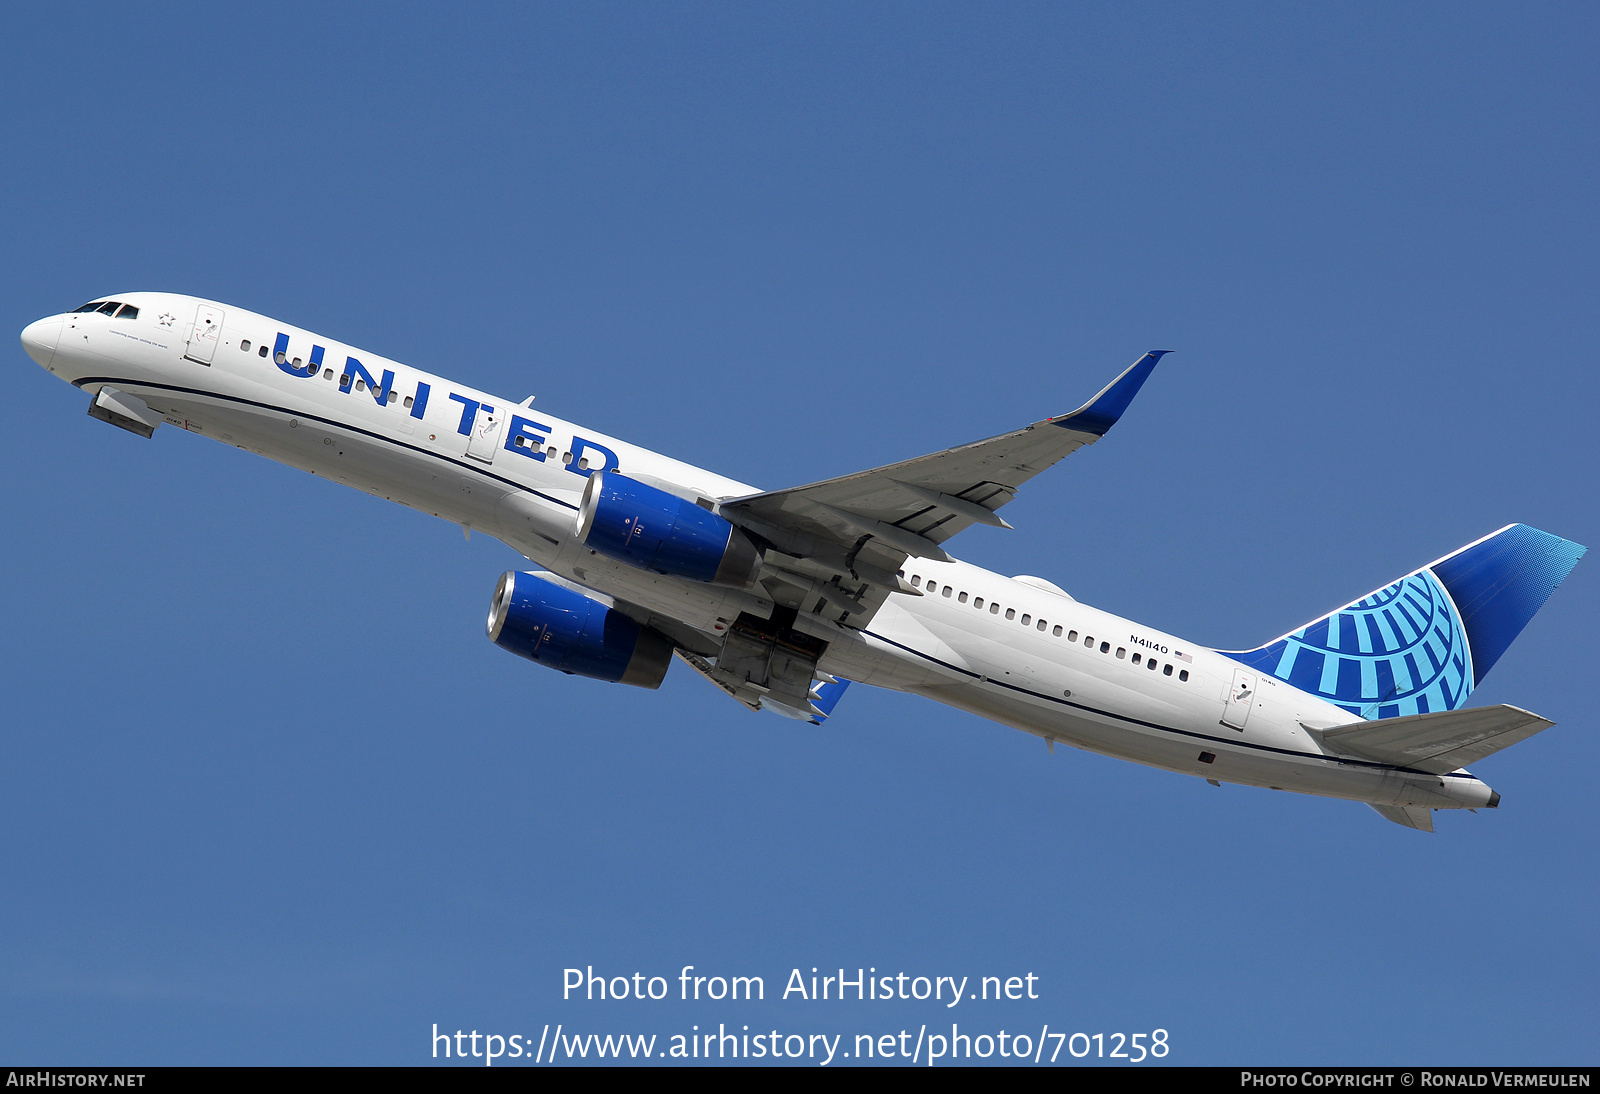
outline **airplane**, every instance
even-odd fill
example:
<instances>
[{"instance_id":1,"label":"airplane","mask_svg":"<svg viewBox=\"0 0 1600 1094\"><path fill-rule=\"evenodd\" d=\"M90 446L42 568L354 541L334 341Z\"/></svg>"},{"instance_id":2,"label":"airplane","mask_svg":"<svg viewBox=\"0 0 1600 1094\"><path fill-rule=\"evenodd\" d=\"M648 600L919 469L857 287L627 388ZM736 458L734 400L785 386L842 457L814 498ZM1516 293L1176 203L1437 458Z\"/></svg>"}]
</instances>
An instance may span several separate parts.
<instances>
[{"instance_id":1,"label":"airplane","mask_svg":"<svg viewBox=\"0 0 1600 1094\"><path fill-rule=\"evenodd\" d=\"M88 415L149 439L162 424L212 438L499 538L539 567L503 573L492 595L486 633L498 647L564 673L657 689L675 658L747 708L822 723L851 681L922 696L1058 743L1199 778L1364 802L1390 822L1431 833L1434 810L1498 808L1501 796L1465 767L1555 723L1515 706L1465 707L1472 691L1587 549L1524 524L1508 525L1261 646L1220 651L1086 605L1039 576L1006 577L952 557L944 545L972 523L1011 528L998 512L1030 478L1108 434L1167 351L1147 352L1078 409L986 439L866 471L768 492L536 410L532 396L515 403L232 305L179 294L129 291L27 325L20 340L34 362L90 395Z\"/></svg>"}]
</instances>

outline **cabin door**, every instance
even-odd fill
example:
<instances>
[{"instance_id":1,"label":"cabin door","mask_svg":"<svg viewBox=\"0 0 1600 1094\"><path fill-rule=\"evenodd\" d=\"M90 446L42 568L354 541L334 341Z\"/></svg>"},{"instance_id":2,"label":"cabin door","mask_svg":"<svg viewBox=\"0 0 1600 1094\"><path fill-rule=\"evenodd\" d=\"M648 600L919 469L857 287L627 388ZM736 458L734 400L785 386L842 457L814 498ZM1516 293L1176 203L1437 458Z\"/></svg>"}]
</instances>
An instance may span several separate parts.
<instances>
[{"instance_id":1,"label":"cabin door","mask_svg":"<svg viewBox=\"0 0 1600 1094\"><path fill-rule=\"evenodd\" d=\"M224 314L223 310L207 305L200 305L197 309L195 320L186 348L185 357L198 363L210 365L219 340Z\"/></svg>"},{"instance_id":2,"label":"cabin door","mask_svg":"<svg viewBox=\"0 0 1600 1094\"><path fill-rule=\"evenodd\" d=\"M486 463L492 463L497 446L503 421L502 416L494 411L492 407L480 405L477 411L469 438L466 455Z\"/></svg>"},{"instance_id":3,"label":"cabin door","mask_svg":"<svg viewBox=\"0 0 1600 1094\"><path fill-rule=\"evenodd\" d=\"M1252 707L1256 701L1257 675L1241 668L1235 671L1222 718L1222 723L1240 730L1245 728Z\"/></svg>"}]
</instances>

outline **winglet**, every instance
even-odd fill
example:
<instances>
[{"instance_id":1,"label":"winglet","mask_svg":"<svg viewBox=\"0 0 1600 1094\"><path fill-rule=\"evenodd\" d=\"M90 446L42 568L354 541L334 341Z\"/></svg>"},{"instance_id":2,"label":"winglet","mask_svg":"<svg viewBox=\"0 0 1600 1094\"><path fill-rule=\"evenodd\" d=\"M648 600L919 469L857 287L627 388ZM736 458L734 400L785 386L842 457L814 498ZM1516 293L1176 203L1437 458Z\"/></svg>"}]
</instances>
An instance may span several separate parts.
<instances>
[{"instance_id":1,"label":"winglet","mask_svg":"<svg viewBox=\"0 0 1600 1094\"><path fill-rule=\"evenodd\" d=\"M1050 420L1057 426L1101 437L1118 421L1162 357L1171 351L1157 350L1148 352L1116 378L1085 405L1067 415Z\"/></svg>"},{"instance_id":2,"label":"winglet","mask_svg":"<svg viewBox=\"0 0 1600 1094\"><path fill-rule=\"evenodd\" d=\"M836 678L830 682L824 682L814 687L812 702L815 715L813 721L818 724L830 716L850 683L848 679Z\"/></svg>"}]
</instances>

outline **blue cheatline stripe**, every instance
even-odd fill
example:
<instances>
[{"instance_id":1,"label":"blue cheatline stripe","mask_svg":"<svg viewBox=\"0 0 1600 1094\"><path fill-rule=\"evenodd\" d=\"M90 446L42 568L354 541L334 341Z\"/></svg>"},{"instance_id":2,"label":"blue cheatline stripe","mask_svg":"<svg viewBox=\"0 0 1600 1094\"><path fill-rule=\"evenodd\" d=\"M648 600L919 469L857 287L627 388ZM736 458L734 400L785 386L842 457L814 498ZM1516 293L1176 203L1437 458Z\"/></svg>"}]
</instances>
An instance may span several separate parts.
<instances>
[{"instance_id":1,"label":"blue cheatline stripe","mask_svg":"<svg viewBox=\"0 0 1600 1094\"><path fill-rule=\"evenodd\" d=\"M1476 780L1476 776L1447 773L1440 775L1396 765L1300 751L1253 743L1236 738L1222 737L1172 727L1150 722L1038 692L1016 685L996 680L949 663L924 652L869 630L861 630L865 634L978 682L1027 695L1053 703L1161 732L1236 748L1244 748L1272 754L1317 760L1348 766L1388 770L1440 779L1453 777Z\"/></svg>"},{"instance_id":2,"label":"blue cheatline stripe","mask_svg":"<svg viewBox=\"0 0 1600 1094\"><path fill-rule=\"evenodd\" d=\"M357 434L452 465L461 470L470 472L483 478L499 482L557 505L576 511L577 506L476 466L369 430L295 409L200 389L129 379L109 377L86 377L73 381L74 386L99 383L149 388L198 396L281 413Z\"/></svg>"}]
</instances>

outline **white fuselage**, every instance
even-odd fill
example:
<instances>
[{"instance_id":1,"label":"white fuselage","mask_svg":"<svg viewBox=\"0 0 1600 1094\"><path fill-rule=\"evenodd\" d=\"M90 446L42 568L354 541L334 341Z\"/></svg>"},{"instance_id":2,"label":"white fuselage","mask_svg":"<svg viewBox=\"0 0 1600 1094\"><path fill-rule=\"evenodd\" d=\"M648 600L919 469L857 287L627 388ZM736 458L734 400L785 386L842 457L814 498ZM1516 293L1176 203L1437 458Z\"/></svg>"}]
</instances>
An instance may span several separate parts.
<instances>
[{"instance_id":1,"label":"white fuselage","mask_svg":"<svg viewBox=\"0 0 1600 1094\"><path fill-rule=\"evenodd\" d=\"M238 308L171 293L130 293L113 298L138 307L136 320L76 312L41 320L23 332L27 351L52 373L94 394L106 386L139 398L164 421L498 537L552 572L717 636L743 611L769 615L773 605L760 595L642 571L588 550L574 536L574 515L590 469L608 467L678 494L714 500L756 493L758 488L709 472L521 405ZM1385 804L1465 809L1489 803L1491 789L1465 772L1440 776L1332 755L1313 731L1352 721L1346 710L1261 673L1254 701L1222 721L1239 663L1228 656L1077 602L1067 595L963 563L907 558L904 575L931 595L892 594L864 629L855 629L802 614L796 625L829 642L819 669L858 682L919 694L1063 744L1209 779ZM196 323L213 328L208 345L196 342Z\"/></svg>"}]
</instances>

